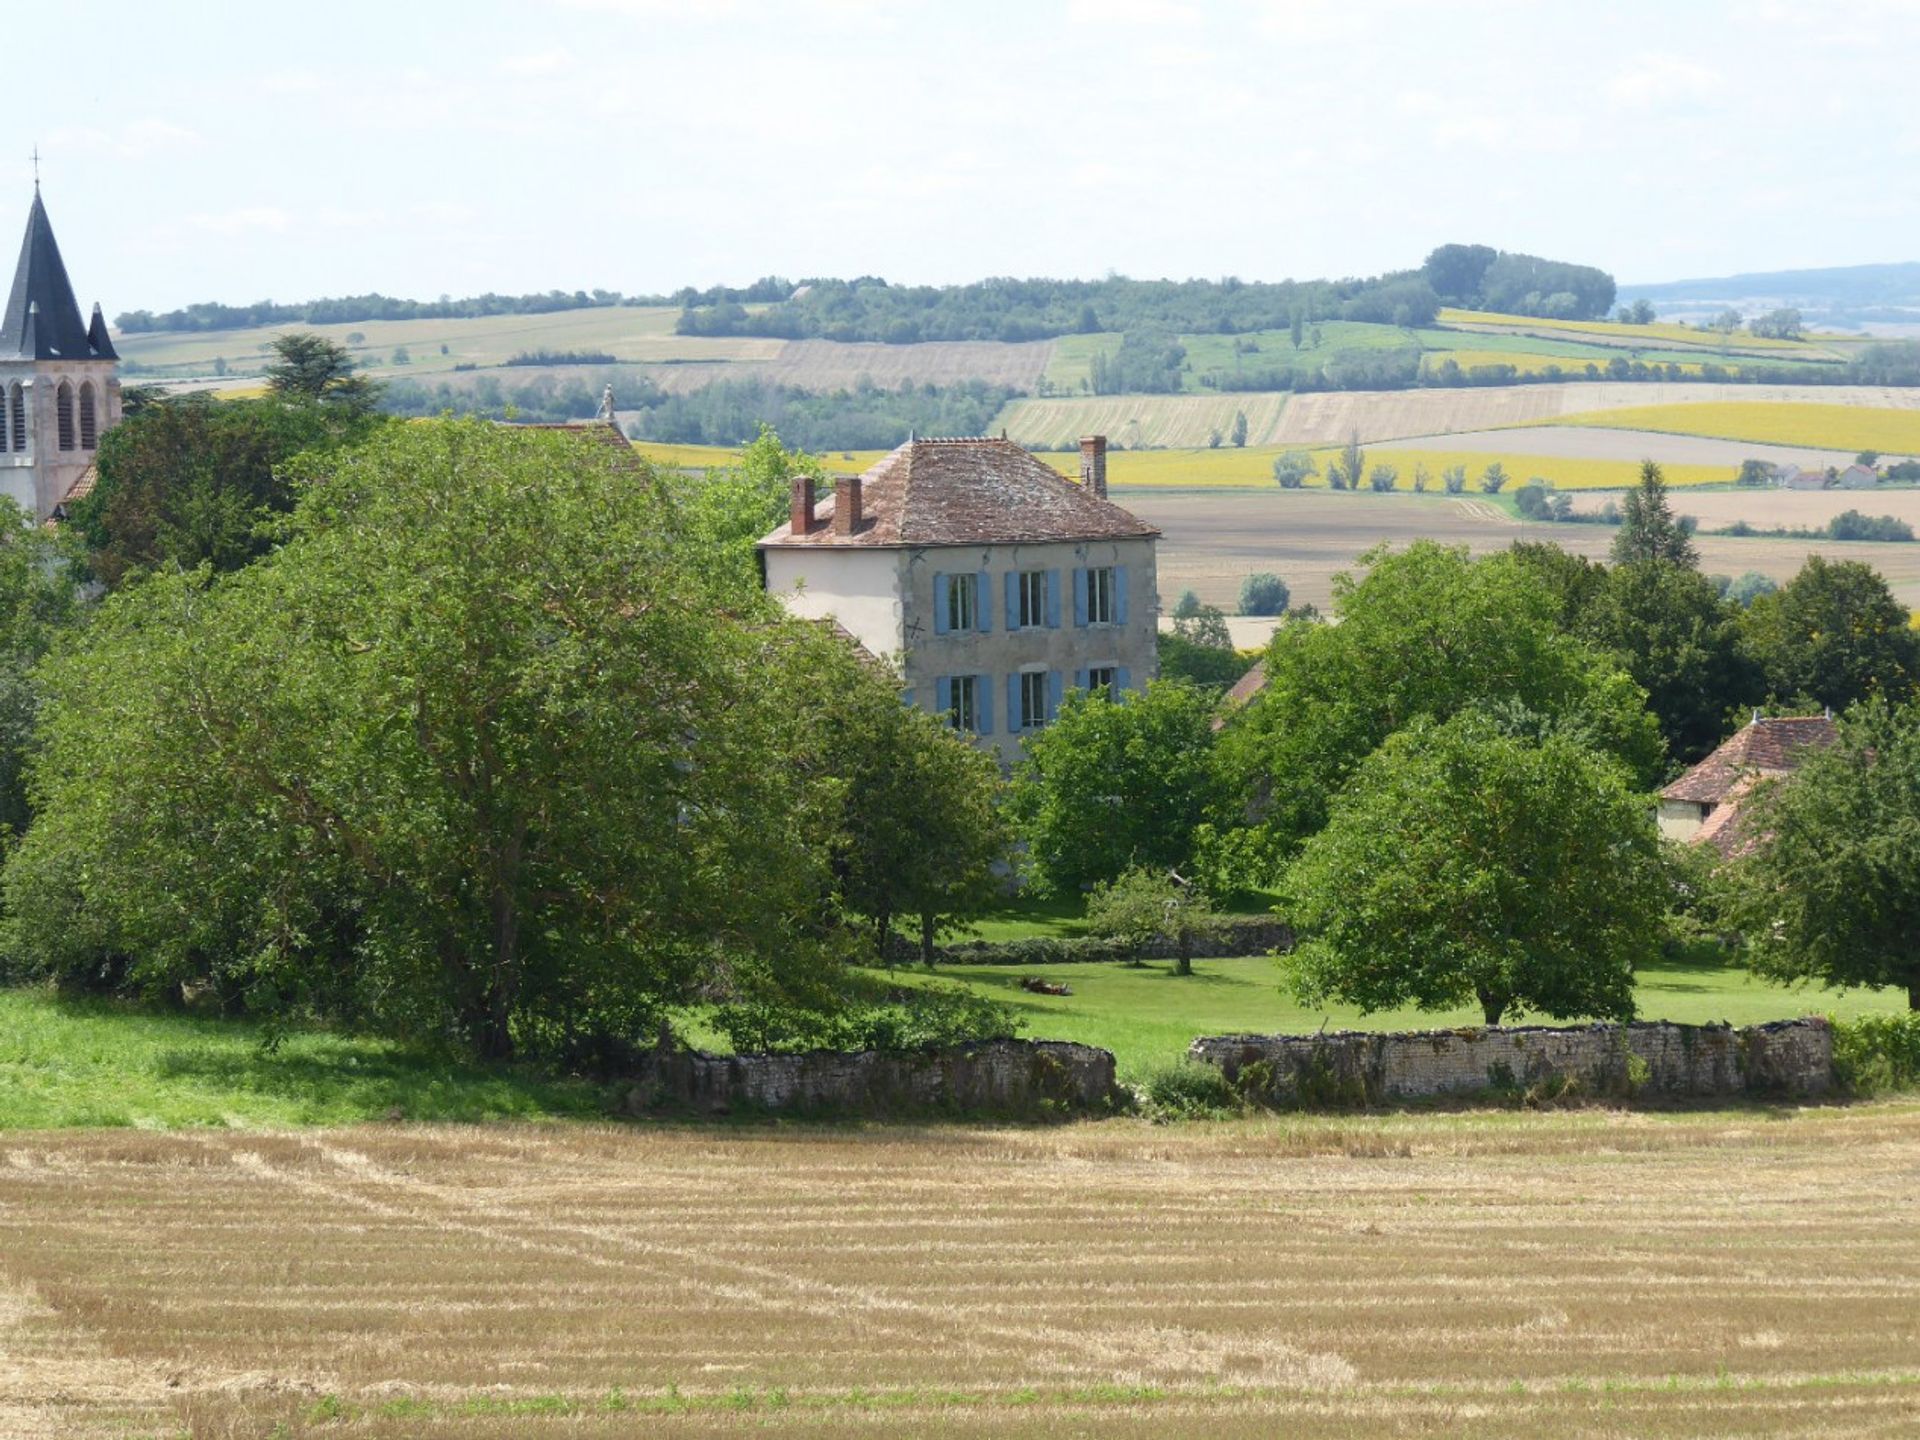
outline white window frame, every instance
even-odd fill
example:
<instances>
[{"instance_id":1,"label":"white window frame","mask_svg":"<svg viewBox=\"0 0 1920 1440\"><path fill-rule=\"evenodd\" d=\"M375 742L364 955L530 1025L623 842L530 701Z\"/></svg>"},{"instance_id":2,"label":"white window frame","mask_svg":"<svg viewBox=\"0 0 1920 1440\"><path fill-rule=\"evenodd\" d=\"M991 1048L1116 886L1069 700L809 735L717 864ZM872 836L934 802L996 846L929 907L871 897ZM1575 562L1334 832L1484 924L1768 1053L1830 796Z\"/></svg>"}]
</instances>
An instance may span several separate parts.
<instances>
[{"instance_id":1,"label":"white window frame","mask_svg":"<svg viewBox=\"0 0 1920 1440\"><path fill-rule=\"evenodd\" d=\"M1044 669L1027 669L1019 672L1018 681L1020 688L1020 723L1023 730L1043 729L1047 724L1050 705L1051 681L1049 672Z\"/></svg>"},{"instance_id":2,"label":"white window frame","mask_svg":"<svg viewBox=\"0 0 1920 1440\"><path fill-rule=\"evenodd\" d=\"M947 716L948 724L955 730L978 734L979 730L979 698L977 677L972 675L957 675L948 678L950 707Z\"/></svg>"},{"instance_id":3,"label":"white window frame","mask_svg":"<svg viewBox=\"0 0 1920 1440\"><path fill-rule=\"evenodd\" d=\"M950 633L972 632L977 628L979 612L978 576L971 572L958 572L947 576L948 592L944 599L947 609L947 628Z\"/></svg>"},{"instance_id":4,"label":"white window frame","mask_svg":"<svg viewBox=\"0 0 1920 1440\"><path fill-rule=\"evenodd\" d=\"M1047 597L1048 575L1046 570L1020 570L1018 586L1018 623L1021 628L1045 628L1047 621Z\"/></svg>"},{"instance_id":5,"label":"white window frame","mask_svg":"<svg viewBox=\"0 0 1920 1440\"><path fill-rule=\"evenodd\" d=\"M1115 623L1117 586L1114 566L1090 567L1087 571L1087 619L1089 625L1110 625Z\"/></svg>"}]
</instances>

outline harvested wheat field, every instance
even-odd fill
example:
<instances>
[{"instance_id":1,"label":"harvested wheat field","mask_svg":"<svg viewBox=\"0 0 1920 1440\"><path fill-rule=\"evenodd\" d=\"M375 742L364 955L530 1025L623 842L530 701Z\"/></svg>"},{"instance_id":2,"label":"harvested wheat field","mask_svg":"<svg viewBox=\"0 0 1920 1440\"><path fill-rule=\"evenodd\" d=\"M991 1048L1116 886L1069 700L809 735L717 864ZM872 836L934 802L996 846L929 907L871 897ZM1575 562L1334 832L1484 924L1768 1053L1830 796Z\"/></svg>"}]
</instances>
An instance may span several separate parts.
<instances>
[{"instance_id":1,"label":"harvested wheat field","mask_svg":"<svg viewBox=\"0 0 1920 1440\"><path fill-rule=\"evenodd\" d=\"M1475 556L1506 548L1517 540L1548 541L1595 559L1607 557L1616 531L1611 526L1526 523L1486 497L1279 490L1275 488L1231 490L1115 489L1117 501L1163 531L1156 574L1163 611L1169 611L1184 591L1192 588L1204 603L1237 609L1240 584L1248 573L1274 572L1287 581L1294 605L1330 606L1335 574L1354 570L1361 555L1378 544L1401 549L1420 537L1468 548ZM1920 543L1832 542L1780 537L1735 537L1706 533L1694 537L1704 572L1734 575L1753 569L1783 584L1816 552L1830 560L1859 560L1881 572L1903 604L1920 607ZM1675 510L1697 514L1709 530L1741 517L1756 525L1787 526L1818 523L1847 508L1920 518L1910 504L1920 491L1805 492L1818 507L1790 504L1790 493L1771 490L1676 492ZM1579 508L1590 511L1612 496L1583 491ZM1261 643L1265 635L1236 634L1237 643Z\"/></svg>"},{"instance_id":2,"label":"harvested wheat field","mask_svg":"<svg viewBox=\"0 0 1920 1440\"><path fill-rule=\"evenodd\" d=\"M1892 1436L1920 1425L1920 1110L1909 1103L1660 1115L1603 1111L1319 1117L1163 1128L1120 1120L1054 1129L370 1129L284 1133L41 1133L0 1138L0 1432L8 1436L592 1436L720 1433L1401 1436Z\"/></svg>"}]
</instances>

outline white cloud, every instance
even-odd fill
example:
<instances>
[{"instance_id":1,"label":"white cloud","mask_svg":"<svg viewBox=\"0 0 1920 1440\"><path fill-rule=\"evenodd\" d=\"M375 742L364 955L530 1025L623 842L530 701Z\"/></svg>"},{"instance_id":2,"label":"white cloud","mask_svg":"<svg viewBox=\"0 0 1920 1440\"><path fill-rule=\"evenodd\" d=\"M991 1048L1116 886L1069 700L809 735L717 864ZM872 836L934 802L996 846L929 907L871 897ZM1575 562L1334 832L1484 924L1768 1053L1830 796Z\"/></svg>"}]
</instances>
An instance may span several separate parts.
<instances>
[{"instance_id":1,"label":"white cloud","mask_svg":"<svg viewBox=\"0 0 1920 1440\"><path fill-rule=\"evenodd\" d=\"M293 218L288 212L277 207L260 206L239 208L222 212L198 213L187 217L187 223L195 229L214 234L231 235L258 232L284 232L292 226Z\"/></svg>"},{"instance_id":2,"label":"white cloud","mask_svg":"<svg viewBox=\"0 0 1920 1440\"><path fill-rule=\"evenodd\" d=\"M510 56L500 61L497 67L501 73L513 76L534 77L558 73L575 63L573 54L564 47L555 47L547 50Z\"/></svg>"},{"instance_id":3,"label":"white cloud","mask_svg":"<svg viewBox=\"0 0 1920 1440\"><path fill-rule=\"evenodd\" d=\"M1726 86L1726 76L1712 67L1669 52L1649 52L1615 74L1608 84L1607 93L1620 104L1635 105L1674 102L1693 104L1710 99Z\"/></svg>"},{"instance_id":4,"label":"white cloud","mask_svg":"<svg viewBox=\"0 0 1920 1440\"><path fill-rule=\"evenodd\" d=\"M1067 0L1066 17L1071 24L1104 26L1123 25L1190 25L1197 21L1197 13L1192 5L1176 0Z\"/></svg>"},{"instance_id":5,"label":"white cloud","mask_svg":"<svg viewBox=\"0 0 1920 1440\"><path fill-rule=\"evenodd\" d=\"M150 116L128 122L112 130L95 127L69 127L56 130L47 138L48 155L56 155L63 148L85 153L108 154L127 159L142 159L159 153L178 150L198 143L201 137L195 130L164 119Z\"/></svg>"}]
</instances>

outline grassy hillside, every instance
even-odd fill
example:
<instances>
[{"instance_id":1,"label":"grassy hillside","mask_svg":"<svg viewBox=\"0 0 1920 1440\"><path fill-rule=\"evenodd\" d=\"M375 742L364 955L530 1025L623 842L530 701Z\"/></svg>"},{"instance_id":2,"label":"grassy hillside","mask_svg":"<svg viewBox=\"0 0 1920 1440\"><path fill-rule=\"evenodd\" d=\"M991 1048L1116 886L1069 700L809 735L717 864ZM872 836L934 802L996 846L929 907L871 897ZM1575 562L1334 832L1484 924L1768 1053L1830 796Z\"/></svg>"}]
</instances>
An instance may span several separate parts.
<instances>
[{"instance_id":1,"label":"grassy hillside","mask_svg":"<svg viewBox=\"0 0 1920 1440\"><path fill-rule=\"evenodd\" d=\"M1217 431L1226 443L1236 414L1246 415L1249 446L1277 444L1279 426L1289 397L1284 394L1256 393L1240 395L1110 396L1012 401L996 418L996 427L1004 427L1013 441L1031 448L1072 448L1083 434L1105 434L1112 445L1133 448L1206 448L1210 431Z\"/></svg>"}]
</instances>

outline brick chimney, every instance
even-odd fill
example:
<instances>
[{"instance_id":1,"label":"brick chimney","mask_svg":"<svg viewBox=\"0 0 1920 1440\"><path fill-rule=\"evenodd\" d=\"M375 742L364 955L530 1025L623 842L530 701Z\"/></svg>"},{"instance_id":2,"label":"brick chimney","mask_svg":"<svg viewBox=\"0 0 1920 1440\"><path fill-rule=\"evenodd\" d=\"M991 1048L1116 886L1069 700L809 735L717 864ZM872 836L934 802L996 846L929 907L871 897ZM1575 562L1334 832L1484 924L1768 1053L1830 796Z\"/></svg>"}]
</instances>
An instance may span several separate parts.
<instances>
[{"instance_id":1,"label":"brick chimney","mask_svg":"<svg viewBox=\"0 0 1920 1440\"><path fill-rule=\"evenodd\" d=\"M812 527L815 500L813 476L803 474L794 476L792 483L790 511L790 533L796 537L808 535Z\"/></svg>"},{"instance_id":2,"label":"brick chimney","mask_svg":"<svg viewBox=\"0 0 1920 1440\"><path fill-rule=\"evenodd\" d=\"M832 521L833 534L841 536L851 536L857 531L862 519L862 480L858 475L837 477L835 492L835 506Z\"/></svg>"},{"instance_id":3,"label":"brick chimney","mask_svg":"<svg viewBox=\"0 0 1920 1440\"><path fill-rule=\"evenodd\" d=\"M1106 463L1106 437L1102 435L1082 436L1079 442L1081 457L1081 483L1094 494L1102 498L1107 496Z\"/></svg>"}]
</instances>

